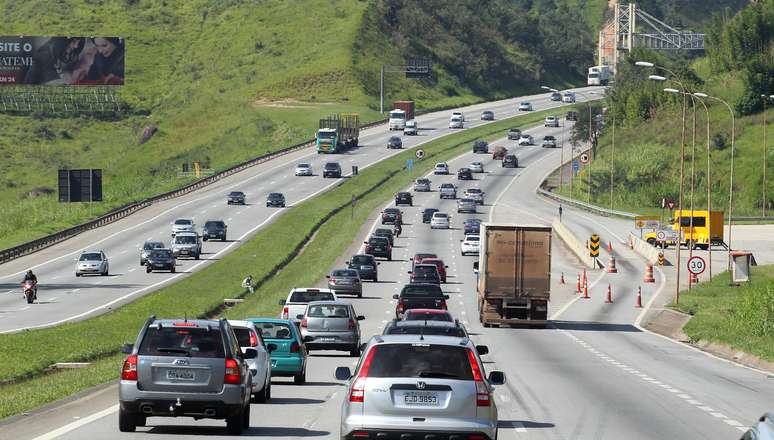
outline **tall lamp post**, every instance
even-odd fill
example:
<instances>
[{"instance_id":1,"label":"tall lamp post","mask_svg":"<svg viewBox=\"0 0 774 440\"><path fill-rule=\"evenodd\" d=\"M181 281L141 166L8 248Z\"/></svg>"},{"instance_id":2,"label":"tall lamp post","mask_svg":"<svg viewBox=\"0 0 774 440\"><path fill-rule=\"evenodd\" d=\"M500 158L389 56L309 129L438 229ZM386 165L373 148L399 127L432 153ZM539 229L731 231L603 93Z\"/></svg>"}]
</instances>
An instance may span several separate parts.
<instances>
[{"instance_id":1,"label":"tall lamp post","mask_svg":"<svg viewBox=\"0 0 774 440\"><path fill-rule=\"evenodd\" d=\"M591 100L585 94L592 95L596 94L593 90L585 93L578 91L574 92L579 94L587 100L588 107L589 113L589 118L588 133L590 149L592 152L592 156L589 161L587 168L588 175L587 184L587 203L591 204L591 187L592 183L591 168L591 164L595 158L593 153L595 152L592 135L592 111Z\"/></svg>"},{"instance_id":2,"label":"tall lamp post","mask_svg":"<svg viewBox=\"0 0 774 440\"><path fill-rule=\"evenodd\" d=\"M731 150L730 179L728 211L728 222L729 226L728 243L728 268L730 271L731 265L732 237L732 220L733 198L734 163L735 155L735 117L733 109L728 102L718 97L708 95L705 93L697 92L692 95L702 98L707 98L715 100L724 104L729 111L732 123L731 134Z\"/></svg>"},{"instance_id":3,"label":"tall lamp post","mask_svg":"<svg viewBox=\"0 0 774 440\"><path fill-rule=\"evenodd\" d=\"M707 105L701 97L697 97L697 101L700 102L705 110L706 120L706 143L707 165L707 174L706 178L707 194L707 210L710 214L708 215L707 224L709 231L712 231L711 222L712 224L711 205L711 159L710 136L710 116ZM712 237L710 233L708 245L708 274L710 280L712 277Z\"/></svg>"},{"instance_id":4,"label":"tall lamp post","mask_svg":"<svg viewBox=\"0 0 774 440\"><path fill-rule=\"evenodd\" d=\"M564 148L564 123L562 123L562 129L560 133L561 139L560 157L559 178L560 180L559 185L560 189L563 188L564 164L563 158ZM544 85L540 88L546 90L558 93L559 91L557 89L553 88Z\"/></svg>"},{"instance_id":5,"label":"tall lamp post","mask_svg":"<svg viewBox=\"0 0 774 440\"><path fill-rule=\"evenodd\" d=\"M767 158L768 154L766 138L767 112L767 103L769 99L774 100L774 95L760 95L763 99L763 105L764 109L763 114L763 173L762 196L762 216L766 218L767 212L767 207L768 201L766 193Z\"/></svg>"}]
</instances>

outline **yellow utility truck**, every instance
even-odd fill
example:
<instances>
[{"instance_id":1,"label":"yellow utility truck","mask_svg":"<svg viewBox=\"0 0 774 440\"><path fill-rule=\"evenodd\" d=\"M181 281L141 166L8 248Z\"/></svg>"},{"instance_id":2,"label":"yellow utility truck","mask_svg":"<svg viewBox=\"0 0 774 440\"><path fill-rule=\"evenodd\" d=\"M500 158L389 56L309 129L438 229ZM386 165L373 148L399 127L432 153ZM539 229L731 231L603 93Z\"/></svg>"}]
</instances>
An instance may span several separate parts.
<instances>
[{"instance_id":1,"label":"yellow utility truck","mask_svg":"<svg viewBox=\"0 0 774 440\"><path fill-rule=\"evenodd\" d=\"M670 220L671 227L671 231L679 232L680 239L681 244L691 248L708 249L711 244L724 246L723 236L724 230L724 222L723 211L689 210L674 210L674 218ZM678 240L673 236L665 240L660 240L658 231L646 233L645 238L647 242L656 247L667 247L675 245Z\"/></svg>"}]
</instances>

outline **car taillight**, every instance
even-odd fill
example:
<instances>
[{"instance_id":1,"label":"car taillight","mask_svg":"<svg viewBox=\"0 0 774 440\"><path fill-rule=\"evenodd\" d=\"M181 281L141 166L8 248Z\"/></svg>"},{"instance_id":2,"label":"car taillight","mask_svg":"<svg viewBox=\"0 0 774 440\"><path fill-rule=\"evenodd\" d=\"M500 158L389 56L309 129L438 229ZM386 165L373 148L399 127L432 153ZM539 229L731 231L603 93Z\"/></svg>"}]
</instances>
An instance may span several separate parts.
<instances>
[{"instance_id":1,"label":"car taillight","mask_svg":"<svg viewBox=\"0 0 774 440\"><path fill-rule=\"evenodd\" d=\"M230 384L239 385L241 382L241 375L237 360L228 358L225 362L224 384Z\"/></svg>"},{"instance_id":2,"label":"car taillight","mask_svg":"<svg viewBox=\"0 0 774 440\"><path fill-rule=\"evenodd\" d=\"M356 325L355 321L354 320L350 318L348 322L348 329L355 329Z\"/></svg>"},{"instance_id":3,"label":"car taillight","mask_svg":"<svg viewBox=\"0 0 774 440\"><path fill-rule=\"evenodd\" d=\"M249 342L251 347L256 347L258 343L257 336L256 334L251 331L250 330L249 337Z\"/></svg>"},{"instance_id":4,"label":"car taillight","mask_svg":"<svg viewBox=\"0 0 774 440\"><path fill-rule=\"evenodd\" d=\"M301 327L303 328L307 328L308 324L306 316L305 318L303 318L300 324Z\"/></svg>"},{"instance_id":5,"label":"car taillight","mask_svg":"<svg viewBox=\"0 0 774 440\"><path fill-rule=\"evenodd\" d=\"M123 365L121 376L121 380L132 381L137 381L138 376L137 369L137 355L129 355L126 359Z\"/></svg>"},{"instance_id":6,"label":"car taillight","mask_svg":"<svg viewBox=\"0 0 774 440\"><path fill-rule=\"evenodd\" d=\"M378 346L374 346L368 353L365 358L356 379L353 383L349 396L349 402L364 403L365 385L366 380L371 363Z\"/></svg>"},{"instance_id":7,"label":"car taillight","mask_svg":"<svg viewBox=\"0 0 774 440\"><path fill-rule=\"evenodd\" d=\"M290 347L290 351L291 353L295 353L299 352L300 348L300 344L299 343L294 341L291 345Z\"/></svg>"},{"instance_id":8,"label":"car taillight","mask_svg":"<svg viewBox=\"0 0 774 440\"><path fill-rule=\"evenodd\" d=\"M336 282L336 278L332 277L329 280L330 284L335 284Z\"/></svg>"},{"instance_id":9,"label":"car taillight","mask_svg":"<svg viewBox=\"0 0 774 440\"><path fill-rule=\"evenodd\" d=\"M282 317L280 318L284 319L288 319L288 315L289 311L287 306L285 306L284 308L283 306Z\"/></svg>"},{"instance_id":10,"label":"car taillight","mask_svg":"<svg viewBox=\"0 0 774 440\"><path fill-rule=\"evenodd\" d=\"M447 310L447 304L445 300L440 300L439 305L440 308L444 310Z\"/></svg>"},{"instance_id":11,"label":"car taillight","mask_svg":"<svg viewBox=\"0 0 774 440\"><path fill-rule=\"evenodd\" d=\"M490 398L490 393L488 387L484 382L482 373L475 355L472 350L468 349L468 357L471 369L476 386L476 405L479 407L488 407L491 405Z\"/></svg>"},{"instance_id":12,"label":"car taillight","mask_svg":"<svg viewBox=\"0 0 774 440\"><path fill-rule=\"evenodd\" d=\"M405 310L405 305L402 299L400 299L397 305L397 310L400 314L401 313Z\"/></svg>"}]
</instances>

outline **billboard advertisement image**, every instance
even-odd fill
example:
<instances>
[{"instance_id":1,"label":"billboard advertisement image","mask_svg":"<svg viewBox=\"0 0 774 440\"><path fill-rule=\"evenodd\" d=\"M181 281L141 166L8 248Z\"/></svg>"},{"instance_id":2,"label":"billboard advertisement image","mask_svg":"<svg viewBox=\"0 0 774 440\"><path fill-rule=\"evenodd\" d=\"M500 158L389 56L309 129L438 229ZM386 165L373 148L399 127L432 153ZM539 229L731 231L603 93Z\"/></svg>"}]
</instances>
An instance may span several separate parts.
<instances>
[{"instance_id":1,"label":"billboard advertisement image","mask_svg":"<svg viewBox=\"0 0 774 440\"><path fill-rule=\"evenodd\" d=\"M120 37L34 37L0 36L0 85L119 85L124 85L124 72L125 40Z\"/></svg>"}]
</instances>

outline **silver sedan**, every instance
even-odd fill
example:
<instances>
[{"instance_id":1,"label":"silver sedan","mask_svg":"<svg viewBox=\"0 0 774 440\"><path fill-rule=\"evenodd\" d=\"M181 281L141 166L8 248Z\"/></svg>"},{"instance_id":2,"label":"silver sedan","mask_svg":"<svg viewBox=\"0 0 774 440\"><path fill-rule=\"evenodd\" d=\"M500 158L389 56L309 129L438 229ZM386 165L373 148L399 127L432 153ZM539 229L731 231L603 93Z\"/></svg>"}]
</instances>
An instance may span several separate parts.
<instances>
[{"instance_id":1,"label":"silver sedan","mask_svg":"<svg viewBox=\"0 0 774 440\"><path fill-rule=\"evenodd\" d=\"M86 251L81 254L76 265L75 276L79 277L86 274L96 274L106 276L109 274L109 268L108 259L102 250L98 251Z\"/></svg>"}]
</instances>

